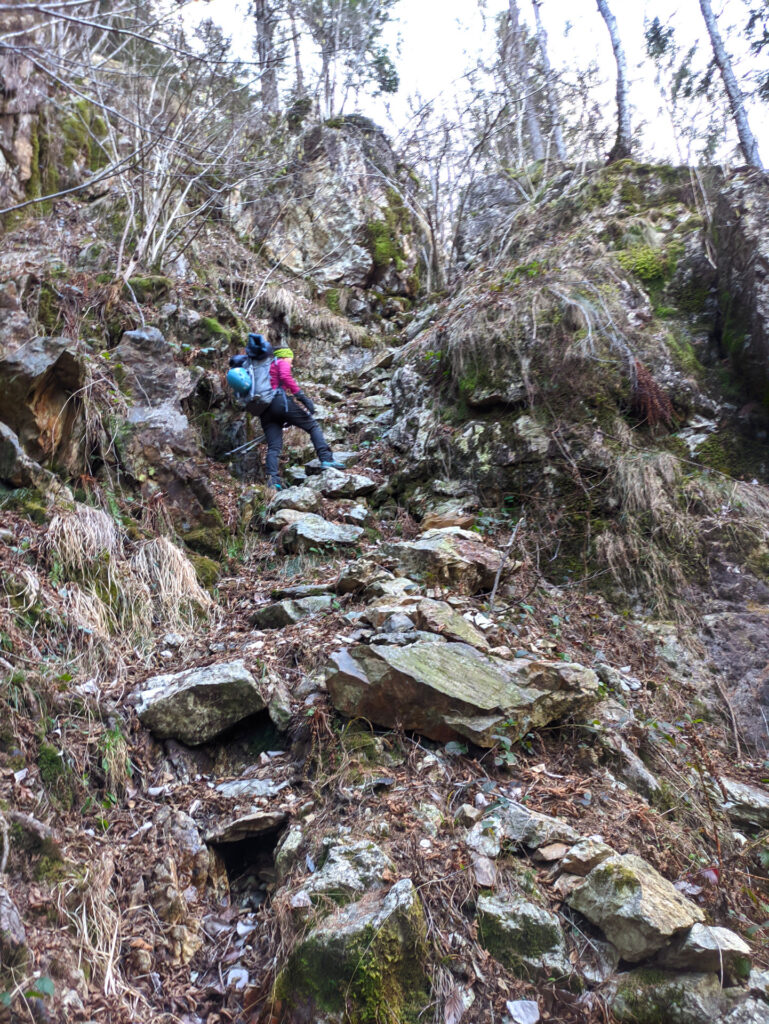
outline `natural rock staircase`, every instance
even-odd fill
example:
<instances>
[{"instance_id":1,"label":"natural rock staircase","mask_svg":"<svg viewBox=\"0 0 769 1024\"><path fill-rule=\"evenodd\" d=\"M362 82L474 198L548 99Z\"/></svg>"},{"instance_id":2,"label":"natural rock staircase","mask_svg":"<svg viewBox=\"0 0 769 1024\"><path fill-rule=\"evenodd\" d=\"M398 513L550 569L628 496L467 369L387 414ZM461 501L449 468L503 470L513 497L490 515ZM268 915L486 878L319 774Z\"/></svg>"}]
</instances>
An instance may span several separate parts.
<instances>
[{"instance_id":1,"label":"natural rock staircase","mask_svg":"<svg viewBox=\"0 0 769 1024\"><path fill-rule=\"evenodd\" d=\"M571 716L592 718L621 762L618 772L639 790L656 783L624 740L606 697L605 680L630 694L638 681L604 664L599 671L500 644L496 618L476 596L504 578L505 556L471 531L461 504L441 501L419 537L383 540L375 530L389 481L366 451L392 424L389 389L394 353L388 351L342 393L326 387L326 429L335 443L352 434L360 447L335 449L346 470L322 473L314 461L285 470L292 487L275 494L261 520L280 554L305 556L324 579L253 594L249 639L214 663L145 680L131 699L143 724L169 746L148 793L161 801L182 789L188 812L161 807L154 817L169 854L149 893L180 963L211 963L195 983L241 993L260 1019L303 1021L413 1020L435 1000L438 979L454 1001L451 1020L488 1020L493 999L487 975L495 960L521 981L523 999L507 1001L509 1019L535 1021L545 1002L557 1019L591 1019L601 992L618 1021L666 1020L669 1005L681 1008L677 1022L758 1024L769 1019L769 974L751 969L751 950L734 932L706 925L702 908L640 857L622 852L562 819L530 811L519 790L488 779L481 760L455 761L468 747L500 749L513 765L512 745L533 730ZM196 768L197 749L231 741L233 731L268 719L281 736L278 749L264 749L234 778ZM299 684L291 687L260 660L286 633L317 643ZM288 916L297 937L287 957L275 964L259 933L277 943L276 924ZM743 820L769 825L769 807L755 790L735 803ZM442 902L448 881L463 891L464 926ZM490 958L482 970L472 955L473 929ZM229 936L224 966L213 967L224 935ZM323 730L335 753L321 754L319 738ZM336 728L329 723L327 702L342 715ZM558 1017L560 992L573 1016ZM430 944L450 965L437 969ZM233 903L224 909L227 869ZM420 737L448 746L427 750ZM395 729L396 743L376 732ZM434 930L438 918L452 933Z\"/></svg>"}]
</instances>

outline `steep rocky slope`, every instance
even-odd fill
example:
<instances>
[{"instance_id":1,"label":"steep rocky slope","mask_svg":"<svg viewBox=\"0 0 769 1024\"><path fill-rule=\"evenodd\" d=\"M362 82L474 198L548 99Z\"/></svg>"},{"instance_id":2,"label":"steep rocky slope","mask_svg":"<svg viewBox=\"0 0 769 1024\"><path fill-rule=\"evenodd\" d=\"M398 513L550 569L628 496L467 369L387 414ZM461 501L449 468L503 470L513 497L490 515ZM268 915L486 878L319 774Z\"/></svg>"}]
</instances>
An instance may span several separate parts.
<instances>
[{"instance_id":1,"label":"steep rocky slope","mask_svg":"<svg viewBox=\"0 0 769 1024\"><path fill-rule=\"evenodd\" d=\"M757 1023L769 1015L766 756L767 574L769 514L765 409L742 392L733 329L763 321L757 285L738 294L728 282L734 247L721 227L744 193L744 179L700 181L688 171L629 164L537 183L491 182L493 205L479 188L464 204L462 284L449 296L421 292L419 228L386 190L365 184L360 168L398 169L372 127L325 125L296 164L299 194L327 182L328 167L352 169L292 273L277 270L222 224L211 224L173 275L134 279L135 303L109 280L116 243L109 197L13 226L0 253L0 425L3 729L0 734L5 878L0 891L0 958L10 1019L141 1022L506 1020ZM259 484L257 424L242 421L225 396L222 367L248 327L288 342L345 471L320 474L302 435L290 438L284 475L292 488L273 494ZM307 211L297 207L263 239L272 256L306 236ZM332 261L353 238L349 265Z\"/></svg>"}]
</instances>

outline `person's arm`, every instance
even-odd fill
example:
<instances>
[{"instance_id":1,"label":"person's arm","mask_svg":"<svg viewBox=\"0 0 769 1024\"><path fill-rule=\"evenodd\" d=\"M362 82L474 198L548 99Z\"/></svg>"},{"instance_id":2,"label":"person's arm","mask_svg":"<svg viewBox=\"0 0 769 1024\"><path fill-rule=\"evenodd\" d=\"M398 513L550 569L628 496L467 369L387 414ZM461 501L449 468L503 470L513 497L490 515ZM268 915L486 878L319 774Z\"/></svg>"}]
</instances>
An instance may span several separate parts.
<instances>
[{"instance_id":1,"label":"person's arm","mask_svg":"<svg viewBox=\"0 0 769 1024\"><path fill-rule=\"evenodd\" d=\"M297 395L301 390L292 373L291 361L287 359L278 359L277 366L278 387L283 388L293 395Z\"/></svg>"}]
</instances>

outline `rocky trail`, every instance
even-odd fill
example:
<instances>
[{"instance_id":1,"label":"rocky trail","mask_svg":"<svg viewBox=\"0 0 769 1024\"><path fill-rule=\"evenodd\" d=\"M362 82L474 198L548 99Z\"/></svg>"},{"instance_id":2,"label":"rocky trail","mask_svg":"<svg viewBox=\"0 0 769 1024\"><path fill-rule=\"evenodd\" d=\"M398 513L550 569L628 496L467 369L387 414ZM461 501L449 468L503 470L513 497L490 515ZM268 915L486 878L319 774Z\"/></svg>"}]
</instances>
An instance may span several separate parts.
<instances>
[{"instance_id":1,"label":"rocky trail","mask_svg":"<svg viewBox=\"0 0 769 1024\"><path fill-rule=\"evenodd\" d=\"M14 225L0 254L0 1024L37 1020L85 1024L583 1024L762 1024L769 1019L769 771L767 759L769 559L768 429L759 394L767 320L763 280L717 273L766 248L766 187L748 173L710 175L695 191L690 170L624 162L607 168L559 170L524 201L519 183L503 175L470 188L457 231L457 288L434 291L414 182L377 126L359 117L298 128L277 192L243 198L237 221L211 220L173 269L131 279L130 292L112 278L122 230L120 199L108 192ZM321 472L303 433L288 430L280 492L261 484L259 428L234 408L222 382L227 361L254 328L296 349L296 370L344 470Z\"/></svg>"},{"instance_id":2,"label":"rocky trail","mask_svg":"<svg viewBox=\"0 0 769 1024\"><path fill-rule=\"evenodd\" d=\"M679 815L693 771L704 777L712 831L769 828L769 798L703 744L698 758L648 721L670 681L653 641L617 621L605 605L550 588L550 598L569 624L561 637L541 591L534 611L532 566L504 541L467 529L478 520L471 501L453 481L432 480L432 509L421 521L381 512L391 473L368 435L393 421L389 396L397 348L345 388L318 390L344 471L320 472L317 463L293 461L302 449L289 449L285 488L256 509L247 487L239 500L252 517L248 550L235 572L218 583L220 611L207 631L158 638L155 672L130 667L113 708L129 721L133 772L102 839L91 833L90 927L119 927L98 904L107 892L119 892L121 948L129 989L108 980L119 950L105 950L102 1007L132 1004L138 1021L145 1001L167 1006L165 1021L420 1021L552 1020L682 1021L757 1024L769 1015L769 972L762 956L728 926L739 905L725 898L724 876L737 862L709 866L693 828L696 806ZM75 987L61 994L62 1020L102 1020L98 1006Z\"/></svg>"}]
</instances>

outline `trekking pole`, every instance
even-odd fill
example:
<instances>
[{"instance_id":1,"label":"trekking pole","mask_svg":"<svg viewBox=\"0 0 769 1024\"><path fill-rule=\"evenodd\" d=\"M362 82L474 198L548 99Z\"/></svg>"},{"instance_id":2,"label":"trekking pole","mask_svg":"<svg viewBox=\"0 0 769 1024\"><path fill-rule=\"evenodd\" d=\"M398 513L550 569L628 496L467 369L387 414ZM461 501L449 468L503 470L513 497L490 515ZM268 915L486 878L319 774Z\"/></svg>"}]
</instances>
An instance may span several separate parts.
<instances>
[{"instance_id":1,"label":"trekking pole","mask_svg":"<svg viewBox=\"0 0 769 1024\"><path fill-rule=\"evenodd\" d=\"M517 522L500 561L489 600L489 614L493 613L495 598L504 567L507 561L518 534L520 527L525 524L525 508L522 508L520 517Z\"/></svg>"},{"instance_id":2,"label":"trekking pole","mask_svg":"<svg viewBox=\"0 0 769 1024\"><path fill-rule=\"evenodd\" d=\"M234 449L223 454L228 456L244 450L249 450L266 440L264 433L262 435Z\"/></svg>"}]
</instances>

